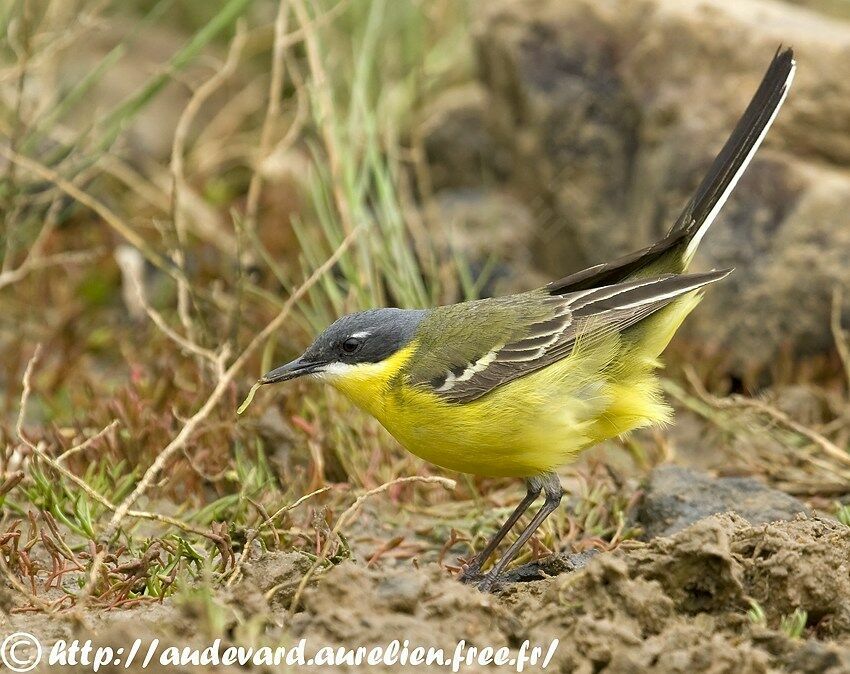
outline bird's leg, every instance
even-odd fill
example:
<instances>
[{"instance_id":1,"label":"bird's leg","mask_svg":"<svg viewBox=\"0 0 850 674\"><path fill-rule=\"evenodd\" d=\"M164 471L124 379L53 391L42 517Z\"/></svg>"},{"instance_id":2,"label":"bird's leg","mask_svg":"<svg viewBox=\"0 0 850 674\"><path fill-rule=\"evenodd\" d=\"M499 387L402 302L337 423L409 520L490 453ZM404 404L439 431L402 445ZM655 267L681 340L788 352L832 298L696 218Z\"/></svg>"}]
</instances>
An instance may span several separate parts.
<instances>
[{"instance_id":1,"label":"bird's leg","mask_svg":"<svg viewBox=\"0 0 850 674\"><path fill-rule=\"evenodd\" d=\"M479 553L475 555L459 576L460 582L476 582L480 577L481 568L486 561L490 557L507 534L539 495L543 488L542 479L534 477L526 480L527 492L525 496L499 530Z\"/></svg>"},{"instance_id":2,"label":"bird's leg","mask_svg":"<svg viewBox=\"0 0 850 674\"><path fill-rule=\"evenodd\" d=\"M478 586L481 591L488 592L493 588L506 567L532 535L549 515L558 508L564 493L557 475L552 472L539 477L545 497L544 504L528 525L511 545L503 556L484 578Z\"/></svg>"}]
</instances>

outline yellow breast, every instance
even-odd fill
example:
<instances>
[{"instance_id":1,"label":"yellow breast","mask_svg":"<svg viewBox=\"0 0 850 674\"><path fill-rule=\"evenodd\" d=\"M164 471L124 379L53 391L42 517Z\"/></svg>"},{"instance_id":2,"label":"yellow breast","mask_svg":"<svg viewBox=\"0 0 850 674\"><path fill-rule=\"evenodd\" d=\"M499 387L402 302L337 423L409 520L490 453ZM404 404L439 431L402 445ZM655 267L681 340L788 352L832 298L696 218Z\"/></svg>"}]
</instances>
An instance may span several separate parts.
<instances>
[{"instance_id":1,"label":"yellow breast","mask_svg":"<svg viewBox=\"0 0 850 674\"><path fill-rule=\"evenodd\" d=\"M669 418L670 410L663 401L655 372L660 355L685 317L699 302L699 293L691 293L680 298L644 321L626 337L621 334L603 333L588 341L579 340L571 355L537 371L500 386L473 402L462 404L447 403L434 393L408 385L403 377L397 376L417 348L415 341L381 363L341 367L324 375L339 391L376 418L408 451L445 468L479 475L525 477L551 471L573 459L578 452L605 439Z\"/></svg>"},{"instance_id":2,"label":"yellow breast","mask_svg":"<svg viewBox=\"0 0 850 674\"><path fill-rule=\"evenodd\" d=\"M466 404L447 403L433 393L406 385L396 375L413 353L415 345L410 345L382 363L347 366L325 375L329 382L360 407L375 417L407 449L423 459L452 470L480 475L525 477L550 471L570 461L581 450L604 439L665 416L667 410L651 396L633 396L633 405L620 409L615 382L606 381L600 374L611 361L619 345L614 339L607 349L596 344L591 354L575 354L535 373L506 384L477 400Z\"/></svg>"}]
</instances>

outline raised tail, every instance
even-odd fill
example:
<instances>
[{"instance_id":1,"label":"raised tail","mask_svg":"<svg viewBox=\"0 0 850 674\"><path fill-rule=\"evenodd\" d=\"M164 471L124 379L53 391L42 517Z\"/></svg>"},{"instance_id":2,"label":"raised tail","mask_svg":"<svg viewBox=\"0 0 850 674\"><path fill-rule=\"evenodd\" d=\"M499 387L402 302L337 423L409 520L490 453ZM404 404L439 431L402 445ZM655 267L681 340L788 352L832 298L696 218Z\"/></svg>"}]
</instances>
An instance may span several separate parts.
<instances>
[{"instance_id":1,"label":"raised tail","mask_svg":"<svg viewBox=\"0 0 850 674\"><path fill-rule=\"evenodd\" d=\"M713 222L758 149L784 101L794 76L796 65L791 48L776 53L751 101L704 178L667 236L648 247L607 263L596 265L549 284L546 289L553 294L560 294L619 283L630 279L685 271L705 233Z\"/></svg>"},{"instance_id":2,"label":"raised tail","mask_svg":"<svg viewBox=\"0 0 850 674\"><path fill-rule=\"evenodd\" d=\"M685 267L689 263L705 233L712 224L761 144L784 102L797 68L791 48L782 51L778 50L754 96L733 131L685 208L670 231L671 237L684 231L687 243L684 255Z\"/></svg>"}]
</instances>

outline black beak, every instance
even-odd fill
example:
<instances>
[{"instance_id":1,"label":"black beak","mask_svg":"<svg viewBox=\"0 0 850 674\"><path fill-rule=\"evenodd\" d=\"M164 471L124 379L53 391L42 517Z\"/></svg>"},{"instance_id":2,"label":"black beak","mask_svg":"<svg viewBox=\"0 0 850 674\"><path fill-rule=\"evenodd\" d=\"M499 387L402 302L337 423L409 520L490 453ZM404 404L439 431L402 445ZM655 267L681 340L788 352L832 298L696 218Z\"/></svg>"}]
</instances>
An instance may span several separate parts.
<instances>
[{"instance_id":1,"label":"black beak","mask_svg":"<svg viewBox=\"0 0 850 674\"><path fill-rule=\"evenodd\" d=\"M260 384L271 384L286 381L317 372L321 370L323 363L304 360L303 358L298 358L265 374L259 381Z\"/></svg>"}]
</instances>

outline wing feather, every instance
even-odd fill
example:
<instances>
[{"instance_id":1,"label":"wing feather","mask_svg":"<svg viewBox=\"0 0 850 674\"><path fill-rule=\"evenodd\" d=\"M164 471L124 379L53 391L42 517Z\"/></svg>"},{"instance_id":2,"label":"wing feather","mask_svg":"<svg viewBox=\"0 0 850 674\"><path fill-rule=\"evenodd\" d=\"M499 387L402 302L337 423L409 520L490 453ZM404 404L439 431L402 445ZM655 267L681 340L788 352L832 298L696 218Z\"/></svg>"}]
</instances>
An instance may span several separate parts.
<instances>
[{"instance_id":1,"label":"wing feather","mask_svg":"<svg viewBox=\"0 0 850 674\"><path fill-rule=\"evenodd\" d=\"M654 313L682 295L697 290L726 276L730 270L688 275L666 275L596 288L559 296L538 296L545 310L545 318L524 325L519 336L504 344L497 344L470 362L466 361L449 365L445 372L424 382L412 383L425 386L448 402L457 403L470 402L509 382L532 373L570 355L579 339L585 343L626 329Z\"/></svg>"}]
</instances>

